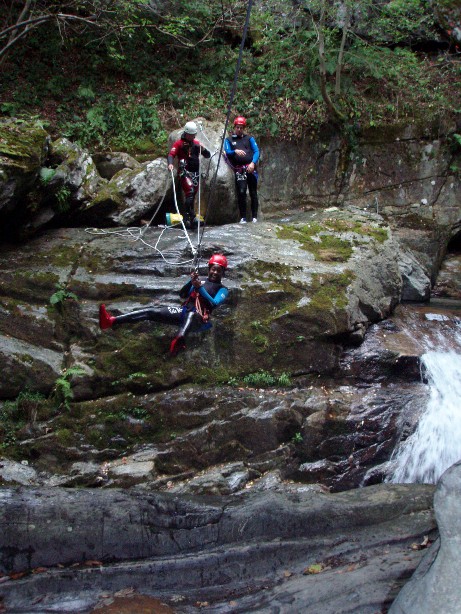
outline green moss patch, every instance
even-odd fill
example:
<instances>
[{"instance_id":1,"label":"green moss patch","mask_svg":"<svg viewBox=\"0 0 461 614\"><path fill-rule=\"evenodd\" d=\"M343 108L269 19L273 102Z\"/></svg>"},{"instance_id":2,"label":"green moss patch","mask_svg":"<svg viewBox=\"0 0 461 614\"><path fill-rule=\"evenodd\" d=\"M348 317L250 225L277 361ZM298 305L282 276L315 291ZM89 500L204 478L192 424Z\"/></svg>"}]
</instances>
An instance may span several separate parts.
<instances>
[{"instance_id":1,"label":"green moss patch","mask_svg":"<svg viewBox=\"0 0 461 614\"><path fill-rule=\"evenodd\" d=\"M283 240L295 240L301 244L301 249L308 251L313 254L316 260L327 262L347 262L352 255L354 245L373 240L382 243L388 239L388 230L379 226L355 220L328 219L321 222L315 221L306 224L282 226L277 229L277 237ZM345 235L347 232L347 237L337 235Z\"/></svg>"},{"instance_id":2,"label":"green moss patch","mask_svg":"<svg viewBox=\"0 0 461 614\"><path fill-rule=\"evenodd\" d=\"M7 165L20 167L29 170L35 169L41 162L42 157L44 157L44 144L46 140L47 134L43 128L41 122L29 122L10 120L0 122L0 155L1 163Z\"/></svg>"}]
</instances>

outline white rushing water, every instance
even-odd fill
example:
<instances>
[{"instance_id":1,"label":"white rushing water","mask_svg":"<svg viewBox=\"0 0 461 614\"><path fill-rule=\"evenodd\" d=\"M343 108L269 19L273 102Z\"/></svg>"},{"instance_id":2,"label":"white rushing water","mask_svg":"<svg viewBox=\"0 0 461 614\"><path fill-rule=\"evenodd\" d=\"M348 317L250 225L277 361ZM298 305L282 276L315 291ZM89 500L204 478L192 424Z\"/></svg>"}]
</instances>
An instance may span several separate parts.
<instances>
[{"instance_id":1,"label":"white rushing water","mask_svg":"<svg viewBox=\"0 0 461 614\"><path fill-rule=\"evenodd\" d=\"M422 414L415 432L399 446L394 457L396 465L391 481L397 483L436 483L442 473L461 458L461 354L454 351L428 351L421 358L427 380L430 387L430 395L427 407Z\"/></svg>"}]
</instances>

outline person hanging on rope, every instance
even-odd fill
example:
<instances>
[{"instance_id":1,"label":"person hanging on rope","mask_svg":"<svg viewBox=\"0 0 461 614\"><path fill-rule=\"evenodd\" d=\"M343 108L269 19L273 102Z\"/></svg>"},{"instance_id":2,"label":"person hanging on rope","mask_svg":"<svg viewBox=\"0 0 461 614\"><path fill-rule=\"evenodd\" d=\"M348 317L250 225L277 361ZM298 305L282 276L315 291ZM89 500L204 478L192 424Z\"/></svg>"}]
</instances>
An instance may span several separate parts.
<instances>
[{"instance_id":1,"label":"person hanging on rope","mask_svg":"<svg viewBox=\"0 0 461 614\"><path fill-rule=\"evenodd\" d=\"M192 228L195 219L194 204L195 197L198 190L200 176L200 162L199 158L200 154L209 159L211 155L210 151L201 144L195 137L197 133L197 127L196 123L192 121L188 121L185 125L184 129L180 137L172 146L167 157L169 170L173 172L174 166L174 158L178 157L178 172L185 199L185 224L187 228Z\"/></svg>"},{"instance_id":2,"label":"person hanging on rope","mask_svg":"<svg viewBox=\"0 0 461 614\"><path fill-rule=\"evenodd\" d=\"M106 309L105 305L101 304L99 310L99 326L103 330L126 323L133 323L144 320L149 320L161 323L178 325L179 329L170 346L170 354L175 355L181 350L185 349L185 337L190 332L199 332L211 328L210 316L212 311L226 300L229 291L221 282L229 263L223 254L213 254L208 262L208 275L206 280L201 280L197 272L193 271L190 275L190 280L181 288L179 295L184 301L182 306L154 306L117 316L111 315Z\"/></svg>"},{"instance_id":3,"label":"person hanging on rope","mask_svg":"<svg viewBox=\"0 0 461 614\"><path fill-rule=\"evenodd\" d=\"M244 132L247 123L245 117L239 116L234 120L234 133L225 139L224 146L227 161L233 170L235 175L235 182L240 219L241 224L246 223L247 219L246 211L247 207L246 197L247 187L250 195L252 216L252 222L257 222L258 210L259 205L257 192L258 174L256 165L259 159L259 149L254 137L249 135Z\"/></svg>"}]
</instances>

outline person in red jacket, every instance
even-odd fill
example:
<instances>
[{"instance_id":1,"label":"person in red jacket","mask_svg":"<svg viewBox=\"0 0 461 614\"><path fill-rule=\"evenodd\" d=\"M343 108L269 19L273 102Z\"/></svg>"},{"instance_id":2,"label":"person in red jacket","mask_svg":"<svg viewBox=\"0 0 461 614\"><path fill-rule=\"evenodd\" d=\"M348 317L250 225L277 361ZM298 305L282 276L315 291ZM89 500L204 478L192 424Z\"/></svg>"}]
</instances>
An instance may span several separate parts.
<instances>
[{"instance_id":1,"label":"person in red jacket","mask_svg":"<svg viewBox=\"0 0 461 614\"><path fill-rule=\"evenodd\" d=\"M200 163L199 158L200 154L207 158L211 157L210 151L203 146L195 137L197 133L197 126L195 122L190 121L186 123L180 138L172 145L167 158L168 162L168 169L173 172L174 166L174 159L178 157L178 171L182 189L184 193L185 201L185 223L186 227L191 228L195 219L194 204L195 196L198 191L200 176Z\"/></svg>"},{"instance_id":2,"label":"person in red jacket","mask_svg":"<svg viewBox=\"0 0 461 614\"><path fill-rule=\"evenodd\" d=\"M228 290L221 282L228 265L227 258L222 254L213 254L208 262L208 277L202 281L196 271L191 272L189 281L181 288L179 295L184 301L182 306L154 306L117 316L111 315L106 309L105 305L101 304L99 310L99 326L103 330L126 323L133 323L144 320L149 320L161 323L179 325L178 331L170 345L170 352L173 356L179 351L185 348L185 337L188 332L199 332L211 328L210 315L213 310L224 302L229 294Z\"/></svg>"}]
</instances>

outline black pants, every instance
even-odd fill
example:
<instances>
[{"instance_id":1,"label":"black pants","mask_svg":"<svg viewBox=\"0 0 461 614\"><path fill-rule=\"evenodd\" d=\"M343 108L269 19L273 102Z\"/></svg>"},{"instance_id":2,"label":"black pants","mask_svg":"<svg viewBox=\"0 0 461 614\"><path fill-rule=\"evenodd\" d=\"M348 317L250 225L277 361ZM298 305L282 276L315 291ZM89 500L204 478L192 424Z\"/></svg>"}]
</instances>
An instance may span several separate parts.
<instances>
[{"instance_id":1,"label":"black pants","mask_svg":"<svg viewBox=\"0 0 461 614\"><path fill-rule=\"evenodd\" d=\"M182 307L172 306L156 306L134 311L116 317L114 325L118 325L128 323L134 323L139 321L148 320L160 323L177 325L179 329L177 333L178 336L184 336L189 332L198 331L203 323L200 315L193 311L184 311Z\"/></svg>"},{"instance_id":2,"label":"black pants","mask_svg":"<svg viewBox=\"0 0 461 614\"><path fill-rule=\"evenodd\" d=\"M254 173L249 173L245 170L244 172L235 172L235 181L238 205L241 218L247 218L246 211L247 207L246 200L247 187L250 195L252 216L252 217L257 218L259 205L257 191L257 178Z\"/></svg>"}]
</instances>

